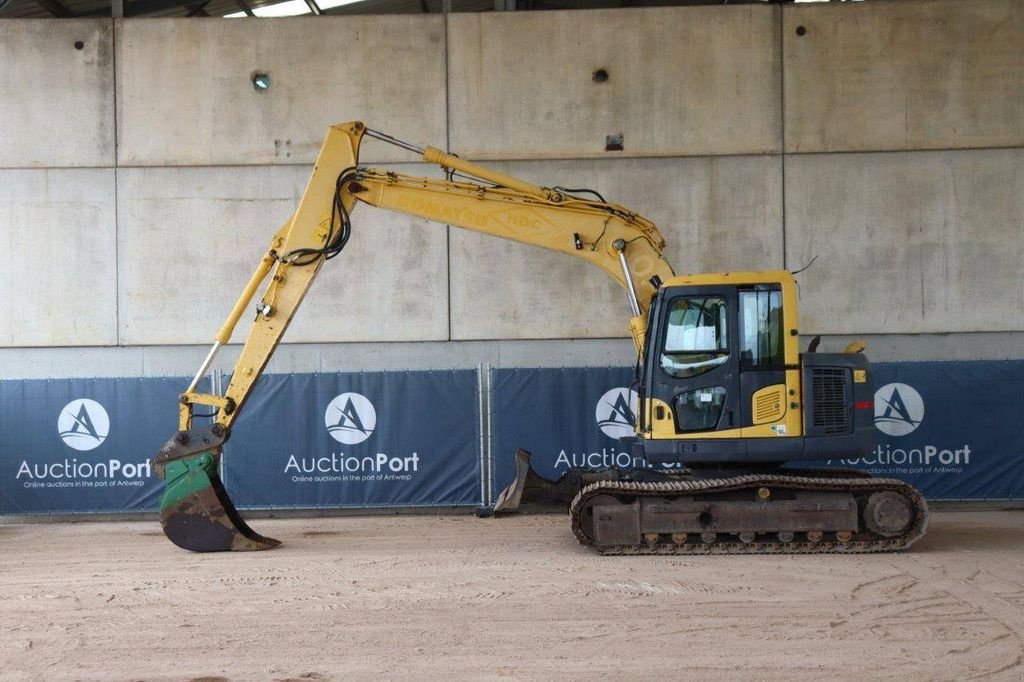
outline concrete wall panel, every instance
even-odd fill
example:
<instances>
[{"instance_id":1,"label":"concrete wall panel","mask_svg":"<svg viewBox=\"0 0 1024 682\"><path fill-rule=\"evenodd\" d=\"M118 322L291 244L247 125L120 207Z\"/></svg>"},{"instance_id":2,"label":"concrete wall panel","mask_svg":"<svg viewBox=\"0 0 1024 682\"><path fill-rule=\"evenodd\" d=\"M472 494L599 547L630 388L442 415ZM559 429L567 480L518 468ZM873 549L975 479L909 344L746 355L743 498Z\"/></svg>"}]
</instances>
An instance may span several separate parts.
<instances>
[{"instance_id":1,"label":"concrete wall panel","mask_svg":"<svg viewBox=\"0 0 1024 682\"><path fill-rule=\"evenodd\" d=\"M75 346L116 344L116 277L114 171L110 169L0 170L0 251L5 255L0 274L0 346Z\"/></svg>"},{"instance_id":2,"label":"concrete wall panel","mask_svg":"<svg viewBox=\"0 0 1024 682\"><path fill-rule=\"evenodd\" d=\"M442 147L446 142L444 19L439 16L304 17L258 21L192 21L185 19L154 19L118 22L118 154L121 165L312 164L330 125L356 119L401 138ZM368 142L364 148L363 161L412 160L407 152L378 142ZM272 87L258 93L250 81L257 70L271 75Z\"/></svg>"},{"instance_id":3,"label":"concrete wall panel","mask_svg":"<svg viewBox=\"0 0 1024 682\"><path fill-rule=\"evenodd\" d=\"M776 157L712 157L700 158L509 162L496 166L533 182L595 188L610 200L623 204L655 221L669 242L666 254L678 273L777 268L782 266L781 161ZM628 335L628 306L625 292L599 269L568 256L453 228L451 238L452 337L458 339L613 337Z\"/></svg>"},{"instance_id":4,"label":"concrete wall panel","mask_svg":"<svg viewBox=\"0 0 1024 682\"><path fill-rule=\"evenodd\" d=\"M836 3L785 7L784 22L786 150L795 152L936 149L1024 145L1024 4L1017 0L992 0L963 2L959 0L906 0L898 2Z\"/></svg>"},{"instance_id":5,"label":"concrete wall panel","mask_svg":"<svg viewBox=\"0 0 1024 682\"><path fill-rule=\"evenodd\" d=\"M1024 330L1024 288L1021 277L1024 250L1024 150L970 150L964 151L790 156L786 162L787 263L793 268L819 255L815 265L802 274L802 332L836 334L897 334Z\"/></svg>"},{"instance_id":6,"label":"concrete wall panel","mask_svg":"<svg viewBox=\"0 0 1024 682\"><path fill-rule=\"evenodd\" d=\"M274 232L292 214L310 173L309 167L269 167L179 169L159 168L121 170L118 200L120 228L122 341L130 344L209 343L267 248ZM353 215L353 235L343 254L325 265L285 337L289 342L447 339L447 283L446 228L361 206ZM252 316L246 314L235 333L235 340L243 340ZM404 167L405 172L420 172L422 167Z\"/></svg>"},{"instance_id":7,"label":"concrete wall panel","mask_svg":"<svg viewBox=\"0 0 1024 682\"><path fill-rule=\"evenodd\" d=\"M112 165L114 161L114 98L112 25L110 21L89 19L50 21L13 19L0 21L0 116L0 167L51 167ZM76 42L81 42L82 48L76 50Z\"/></svg>"},{"instance_id":8,"label":"concrete wall panel","mask_svg":"<svg viewBox=\"0 0 1024 682\"><path fill-rule=\"evenodd\" d=\"M779 38L776 8L749 6L737 7L654 8L588 11L451 14L449 18L449 97L452 149L471 158L506 159L764 153L780 149ZM606 135L623 134L624 152L605 152ZM609 72L606 83L595 82L593 75L600 68Z\"/></svg>"},{"instance_id":9,"label":"concrete wall panel","mask_svg":"<svg viewBox=\"0 0 1024 682\"><path fill-rule=\"evenodd\" d=\"M145 371L143 359L146 349L139 347L105 347L62 347L0 348L0 365L3 369L3 379L87 378L156 376ZM194 375L199 366L198 362L187 372ZM198 346L196 351L204 352Z\"/></svg>"}]
</instances>

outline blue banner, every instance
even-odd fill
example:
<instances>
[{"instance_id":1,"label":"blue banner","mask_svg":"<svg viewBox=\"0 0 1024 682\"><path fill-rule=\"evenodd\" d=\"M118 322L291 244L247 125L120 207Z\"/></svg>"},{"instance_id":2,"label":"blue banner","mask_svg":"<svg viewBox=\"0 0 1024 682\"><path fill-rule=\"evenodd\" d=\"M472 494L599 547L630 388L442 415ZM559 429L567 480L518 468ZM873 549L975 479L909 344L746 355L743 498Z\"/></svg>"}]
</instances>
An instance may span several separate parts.
<instances>
[{"instance_id":1,"label":"blue banner","mask_svg":"<svg viewBox=\"0 0 1024 682\"><path fill-rule=\"evenodd\" d=\"M226 485L240 507L470 506L481 502L478 385L474 371L266 376L260 381L227 443L224 464ZM188 379L171 378L0 380L0 514L155 511L163 484L153 476L149 460L177 426L177 397ZM855 466L910 482L931 499L1024 499L1024 392L1024 361L882 363L874 365L877 448L864 458L827 463L836 466ZM515 448L527 448L539 473L555 478L574 466L597 468L643 466L619 446L617 438L631 433L635 415L632 368L575 368L571 369L499 369L492 373L492 496L512 479Z\"/></svg>"},{"instance_id":2,"label":"blue banner","mask_svg":"<svg viewBox=\"0 0 1024 682\"><path fill-rule=\"evenodd\" d=\"M929 499L1024 499L1024 365L1022 361L973 361L965 362L881 363L874 366L874 405L878 444L874 452L863 458L829 462L833 465L863 468L877 476L898 478L914 485Z\"/></svg>"},{"instance_id":3,"label":"blue banner","mask_svg":"<svg viewBox=\"0 0 1024 682\"><path fill-rule=\"evenodd\" d=\"M492 499L514 478L514 454L518 447L530 451L532 468L545 477L557 478L573 467L603 468L608 467L628 468L644 465L618 446L618 438L633 434L637 397L631 386L634 374L632 368L557 368L553 369L494 369L491 374L492 450Z\"/></svg>"},{"instance_id":4,"label":"blue banner","mask_svg":"<svg viewBox=\"0 0 1024 682\"><path fill-rule=\"evenodd\" d=\"M398 507L473 505L481 504L480 465L479 398L477 373L473 370L376 373L269 375L260 378L226 446L223 462L225 486L237 506L244 508Z\"/></svg>"},{"instance_id":5,"label":"blue banner","mask_svg":"<svg viewBox=\"0 0 1024 682\"><path fill-rule=\"evenodd\" d=\"M979 361L965 362L880 363L873 365L875 392L874 405L878 444L873 452L862 459L819 463L824 465L860 467L878 476L900 478L919 488L929 499L1024 499L1024 385L1024 361ZM635 395L629 393L634 371L630 368L585 368L577 369L501 369L492 371L492 428L493 496L513 478L513 454L519 446L531 452L533 468L546 477L556 478L575 465L595 468L641 466L617 444L616 437L629 434L635 417Z\"/></svg>"},{"instance_id":6,"label":"blue banner","mask_svg":"<svg viewBox=\"0 0 1024 682\"><path fill-rule=\"evenodd\" d=\"M63 379L0 381L0 513L17 514L137 511L156 511L163 484L154 474L149 461L177 427L178 395L189 380L178 378L130 378L126 379Z\"/></svg>"}]
</instances>

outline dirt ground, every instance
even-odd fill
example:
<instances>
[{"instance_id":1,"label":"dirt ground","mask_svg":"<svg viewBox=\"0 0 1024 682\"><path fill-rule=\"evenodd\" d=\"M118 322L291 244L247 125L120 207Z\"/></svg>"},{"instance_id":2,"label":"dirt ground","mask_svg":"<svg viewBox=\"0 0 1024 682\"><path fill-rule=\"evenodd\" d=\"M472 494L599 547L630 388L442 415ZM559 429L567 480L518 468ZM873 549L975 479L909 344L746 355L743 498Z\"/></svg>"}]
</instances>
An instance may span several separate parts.
<instances>
[{"instance_id":1,"label":"dirt ground","mask_svg":"<svg viewBox=\"0 0 1024 682\"><path fill-rule=\"evenodd\" d=\"M271 552L195 556L172 547L153 522L0 525L0 679L205 679L490 678L820 679L825 678L1024 679L1024 512L935 513L929 535L909 552L897 555L786 557L600 557L575 544L564 517L526 517L482 520L469 516L383 516L255 521L254 527L287 543Z\"/></svg>"}]
</instances>

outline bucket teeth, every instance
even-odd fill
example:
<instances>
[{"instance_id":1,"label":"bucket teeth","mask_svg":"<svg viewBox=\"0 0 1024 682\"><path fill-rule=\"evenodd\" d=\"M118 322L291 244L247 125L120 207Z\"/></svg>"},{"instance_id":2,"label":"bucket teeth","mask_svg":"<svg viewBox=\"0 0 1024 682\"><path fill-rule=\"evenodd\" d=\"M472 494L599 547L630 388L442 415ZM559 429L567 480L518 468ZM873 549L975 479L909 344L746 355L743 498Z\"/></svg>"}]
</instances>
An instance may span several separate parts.
<instances>
[{"instance_id":1,"label":"bucket teeth","mask_svg":"<svg viewBox=\"0 0 1024 682\"><path fill-rule=\"evenodd\" d=\"M231 501L218 474L219 448L165 463L166 487L161 506L161 524L167 537L179 547L195 552L229 551L250 551L273 548L281 543L277 540L262 536L251 529L241 517Z\"/></svg>"}]
</instances>

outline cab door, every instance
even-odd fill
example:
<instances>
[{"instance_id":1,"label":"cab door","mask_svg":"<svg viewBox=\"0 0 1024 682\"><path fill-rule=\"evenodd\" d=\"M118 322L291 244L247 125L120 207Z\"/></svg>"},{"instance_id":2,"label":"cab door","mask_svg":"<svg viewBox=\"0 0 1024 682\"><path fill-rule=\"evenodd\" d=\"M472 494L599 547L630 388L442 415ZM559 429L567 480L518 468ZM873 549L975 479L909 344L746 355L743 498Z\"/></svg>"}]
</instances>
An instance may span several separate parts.
<instances>
[{"instance_id":1,"label":"cab door","mask_svg":"<svg viewBox=\"0 0 1024 682\"><path fill-rule=\"evenodd\" d=\"M696 287L676 287L666 290L659 314L659 332L648 357L651 395L670 405L675 418L676 433L682 436L698 437L702 434L739 428L741 417L738 350L737 343L737 291L735 287L700 286Z\"/></svg>"},{"instance_id":2,"label":"cab door","mask_svg":"<svg viewBox=\"0 0 1024 682\"><path fill-rule=\"evenodd\" d=\"M782 293L780 285L764 284L738 288L738 329L740 390L739 395L742 427L748 427L775 422L782 419L785 414L787 403L784 352Z\"/></svg>"}]
</instances>

